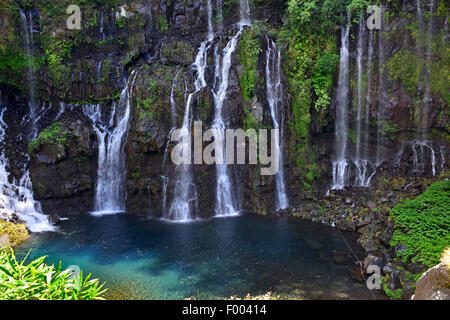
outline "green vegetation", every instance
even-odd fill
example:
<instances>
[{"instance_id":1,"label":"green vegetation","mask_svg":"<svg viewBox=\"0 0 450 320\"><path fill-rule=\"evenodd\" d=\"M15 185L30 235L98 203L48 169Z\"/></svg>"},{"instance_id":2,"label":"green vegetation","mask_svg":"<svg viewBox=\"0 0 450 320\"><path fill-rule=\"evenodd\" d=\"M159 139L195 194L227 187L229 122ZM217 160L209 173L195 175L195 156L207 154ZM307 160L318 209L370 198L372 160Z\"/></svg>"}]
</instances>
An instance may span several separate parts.
<instances>
[{"instance_id":1,"label":"green vegetation","mask_svg":"<svg viewBox=\"0 0 450 320\"><path fill-rule=\"evenodd\" d=\"M258 102L257 93L264 85L264 78L259 69L258 68L259 58L262 51L261 40L261 36L266 29L266 26L260 22L256 21L250 29L245 29L242 34L240 42L240 52L239 50L240 63L243 68L242 74L239 79L240 88L245 102L243 109L244 113L243 126L243 130L253 129L257 130L264 127L262 123L256 118L252 112L253 105Z\"/></svg>"},{"instance_id":2,"label":"green vegetation","mask_svg":"<svg viewBox=\"0 0 450 320\"><path fill-rule=\"evenodd\" d=\"M397 257L404 261L420 262L430 267L438 264L441 255L445 248L449 246L450 242L450 180L443 180L432 185L421 195L414 199L407 200L392 209L391 214L395 222L395 230L390 245L395 246L401 244L405 246L405 250L398 251Z\"/></svg>"},{"instance_id":3,"label":"green vegetation","mask_svg":"<svg viewBox=\"0 0 450 320\"><path fill-rule=\"evenodd\" d=\"M222 4L223 18L225 19L231 16L238 5L238 1L240 0L224 0Z\"/></svg>"},{"instance_id":4,"label":"green vegetation","mask_svg":"<svg viewBox=\"0 0 450 320\"><path fill-rule=\"evenodd\" d=\"M100 285L98 279L90 279L91 275L84 277L82 272L77 276L73 277L69 270L61 270L61 262L57 266L44 264L45 257L40 257L25 265L27 256L22 261L18 261L12 249L0 249L0 300L100 300L105 292L103 288L104 284Z\"/></svg>"},{"instance_id":5,"label":"green vegetation","mask_svg":"<svg viewBox=\"0 0 450 320\"><path fill-rule=\"evenodd\" d=\"M67 131L63 130L60 122L55 122L48 127L40 133L37 139L29 143L29 149L31 153L35 152L39 147L40 145L45 144L51 144L56 143L64 145L66 143L67 135Z\"/></svg>"},{"instance_id":6,"label":"green vegetation","mask_svg":"<svg viewBox=\"0 0 450 320\"><path fill-rule=\"evenodd\" d=\"M387 64L387 68L391 78L394 80L400 80L405 87L408 93L413 97L415 97L417 93L418 82L419 78L419 74L418 70L422 69L425 63L425 60L409 50L405 49L401 50L391 57Z\"/></svg>"},{"instance_id":7,"label":"green vegetation","mask_svg":"<svg viewBox=\"0 0 450 320\"><path fill-rule=\"evenodd\" d=\"M136 108L138 112L138 119L141 120L147 119L154 120L153 115L156 108L159 97L158 84L154 79L149 79L149 84L148 89L149 93L147 98L143 99L139 97L136 98Z\"/></svg>"},{"instance_id":8,"label":"green vegetation","mask_svg":"<svg viewBox=\"0 0 450 320\"><path fill-rule=\"evenodd\" d=\"M446 108L443 108L448 110L450 103L450 83L449 79L450 71L450 51L448 43L444 39L444 30L434 38L437 39L433 43L433 53L435 57L432 62L430 76L431 74L431 90L433 95L440 96L443 98L446 104Z\"/></svg>"},{"instance_id":9,"label":"green vegetation","mask_svg":"<svg viewBox=\"0 0 450 320\"><path fill-rule=\"evenodd\" d=\"M394 290L389 289L389 288L386 282L387 276L382 278L382 285L383 289L387 296L393 299L401 299L403 295L403 289L399 288Z\"/></svg>"},{"instance_id":10,"label":"green vegetation","mask_svg":"<svg viewBox=\"0 0 450 320\"><path fill-rule=\"evenodd\" d=\"M243 67L243 73L240 79L239 78L240 85L244 99L248 101L251 101L255 94L257 85L257 79L261 76L257 68L259 55L262 51L260 40L260 28L256 27L252 27L252 28L248 30L244 30L241 39L240 43L241 47L240 53L241 63Z\"/></svg>"},{"instance_id":11,"label":"green vegetation","mask_svg":"<svg viewBox=\"0 0 450 320\"><path fill-rule=\"evenodd\" d=\"M291 157L302 170L304 179L303 183L306 188L311 188L311 183L319 174L313 153L309 144L310 126L312 117L318 118L320 124L326 124L325 120L328 107L331 101L331 90L333 86L333 79L338 65L339 57L337 47L336 31L345 20L345 11L350 10L354 16L359 16L359 12L366 5L366 1L328 1L322 2L314 0L289 0L287 8L287 21L279 34L278 46L284 49L284 71L287 76L287 89L292 97L292 112L294 116L293 121L286 121L291 133L296 139L297 143L290 153Z\"/></svg>"},{"instance_id":12,"label":"green vegetation","mask_svg":"<svg viewBox=\"0 0 450 320\"><path fill-rule=\"evenodd\" d=\"M65 40L58 40L51 36L43 36L41 42L42 40L42 45L45 50L45 61L48 67L50 74L52 77L55 85L63 86L65 81L68 74L70 74L71 65L69 62L71 58L71 51L74 44L70 42Z\"/></svg>"},{"instance_id":13,"label":"green vegetation","mask_svg":"<svg viewBox=\"0 0 450 320\"><path fill-rule=\"evenodd\" d=\"M160 30L163 32L167 30L168 30L169 26L167 21L164 17L160 16L159 18Z\"/></svg>"}]
</instances>

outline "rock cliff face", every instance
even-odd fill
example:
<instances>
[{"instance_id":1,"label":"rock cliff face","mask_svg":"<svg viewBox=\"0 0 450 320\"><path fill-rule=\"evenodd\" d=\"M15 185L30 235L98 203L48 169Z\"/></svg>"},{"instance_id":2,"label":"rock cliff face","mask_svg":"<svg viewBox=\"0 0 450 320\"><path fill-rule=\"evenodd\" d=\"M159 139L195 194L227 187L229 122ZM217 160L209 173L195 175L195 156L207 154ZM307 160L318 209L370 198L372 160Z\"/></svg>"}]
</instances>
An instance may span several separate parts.
<instances>
[{"instance_id":1,"label":"rock cliff face","mask_svg":"<svg viewBox=\"0 0 450 320\"><path fill-rule=\"evenodd\" d=\"M201 43L208 38L208 3L212 3L212 19L215 45L208 50L205 80L210 85L201 89L192 105L192 119L203 121L204 130L209 128L214 118L214 98L211 88L215 83L216 62L214 50L221 51L237 32L239 17L239 1L203 0L170 1L158 0L91 1L79 4L82 13L81 30L71 30L66 27L68 1L7 1L0 11L1 50L10 63L15 55L20 60L29 48L28 59L17 61L16 68L4 66L0 84L2 105L6 106L11 130L8 134L8 154L12 159L11 172L19 172L28 152L35 198L41 202L45 213L61 216L79 214L92 210L97 174L99 142L91 122L83 112L83 105L99 104L106 115L118 99L133 69L138 71L133 93L130 126L124 150L126 157L126 209L131 213L160 217L173 196L173 185L166 185L166 178L173 176L175 166L166 158L172 147L167 141L172 126L181 127L188 94L193 91L196 71L192 66ZM415 42L422 34L417 25L415 4L405 1L403 5L388 4L389 22L383 25L383 41L373 40L373 67L362 75L370 113L367 141L363 142L369 153L374 154L381 148L386 160L373 175L369 194L376 198L393 179L418 173L425 176L437 175L448 169L448 82L440 76L448 70L447 8L443 0L434 3L430 60L425 49L418 54ZM317 219L311 200L334 202L334 198L351 200L345 206L351 206L355 195L365 192L358 189L349 196L333 191L328 199L332 176L332 159L335 152L334 133L338 68L333 68L330 104L319 110L307 102L300 104L302 114L295 105L307 94L313 102L318 99L311 84L309 92L296 92L288 84L297 81L287 70L293 44L284 38L286 1L251 1L253 26L245 26L232 59L224 116L231 128L273 128L266 94L265 63L268 38L278 41L282 59L285 170L290 202L293 207L309 209L296 215ZM233 186L240 209L265 214L275 212L275 182L273 177L259 175L259 166L237 165L230 168ZM349 154L354 154L357 116L357 47L358 23L350 28L349 101ZM215 166L195 165L193 175L197 188L199 217L213 216L215 201ZM35 88L38 113L26 126L16 120L26 118L29 111L27 95L31 87ZM419 70L429 62L431 72L428 88L418 77ZM28 147L26 136L30 122L41 132ZM320 220L331 225L338 219L330 208ZM427 123L418 123L424 104L429 105ZM342 221L352 225L353 214L343 213ZM27 79L25 70L30 61L34 80ZM341 44L337 40L329 47L337 53ZM418 140L417 126L428 129ZM31 31L24 40L20 35L25 27ZM22 152L14 152L18 135ZM424 1L423 10L428 11L432 2ZM362 61L366 67L370 59L366 54ZM384 104L383 113L378 112L379 103ZM337 39L341 29L337 25L335 29ZM380 122L384 132L379 140ZM358 222L345 229L355 229ZM348 180L356 180L352 172ZM383 228L371 231L379 234ZM376 247L372 242L367 249Z\"/></svg>"}]
</instances>

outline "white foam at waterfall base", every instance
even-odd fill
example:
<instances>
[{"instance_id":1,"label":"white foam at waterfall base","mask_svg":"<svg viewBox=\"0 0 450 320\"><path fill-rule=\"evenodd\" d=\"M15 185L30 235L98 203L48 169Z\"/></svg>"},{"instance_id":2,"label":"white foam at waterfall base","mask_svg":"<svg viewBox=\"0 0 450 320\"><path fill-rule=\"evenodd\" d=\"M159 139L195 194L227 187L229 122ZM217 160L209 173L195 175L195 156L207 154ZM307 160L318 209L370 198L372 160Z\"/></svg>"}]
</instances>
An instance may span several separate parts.
<instances>
[{"instance_id":1,"label":"white foam at waterfall base","mask_svg":"<svg viewBox=\"0 0 450 320\"><path fill-rule=\"evenodd\" d=\"M18 218L26 223L28 229L32 232L36 232L55 231L56 229L50 222L48 217L42 213L41 207L39 202L35 201L33 197L32 186L28 171L27 170L18 183L14 180L11 184L8 179L9 175L7 170L8 162L3 151L0 154L0 215L3 218L8 219L12 218L15 214ZM3 109L0 115L0 141L4 143L6 124L3 120L3 115L6 109Z\"/></svg>"}]
</instances>

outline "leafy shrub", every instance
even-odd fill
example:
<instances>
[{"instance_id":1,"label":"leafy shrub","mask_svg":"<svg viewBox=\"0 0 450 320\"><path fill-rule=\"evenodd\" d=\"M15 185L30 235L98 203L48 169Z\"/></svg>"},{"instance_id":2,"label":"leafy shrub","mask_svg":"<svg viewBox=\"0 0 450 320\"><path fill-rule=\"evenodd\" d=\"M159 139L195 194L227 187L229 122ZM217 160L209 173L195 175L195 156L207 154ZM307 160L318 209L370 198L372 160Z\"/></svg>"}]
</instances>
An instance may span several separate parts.
<instances>
[{"instance_id":1,"label":"leafy shrub","mask_svg":"<svg viewBox=\"0 0 450 320\"><path fill-rule=\"evenodd\" d=\"M415 199L407 200L393 208L391 212L395 222L395 229L390 245L395 246L401 244L405 246L405 250L398 251L397 256L405 262L411 259L414 262L420 262L430 267L439 263L440 256L446 247L450 246L450 179L435 183L431 186L421 195Z\"/></svg>"},{"instance_id":2,"label":"leafy shrub","mask_svg":"<svg viewBox=\"0 0 450 320\"><path fill-rule=\"evenodd\" d=\"M40 133L37 139L29 143L30 152L33 153L41 144L45 144L52 141L61 144L65 145L67 138L67 132L61 128L61 122L55 122Z\"/></svg>"},{"instance_id":3,"label":"leafy shrub","mask_svg":"<svg viewBox=\"0 0 450 320\"><path fill-rule=\"evenodd\" d=\"M84 277L82 271L78 277L72 277L68 270L61 270L61 262L57 267L44 264L45 256L36 259L25 265L26 256L22 261L18 262L12 249L0 249L0 300L101 300L102 296L106 289L102 289L104 284L100 285L98 279L90 279L91 275Z\"/></svg>"},{"instance_id":4,"label":"leafy shrub","mask_svg":"<svg viewBox=\"0 0 450 320\"><path fill-rule=\"evenodd\" d=\"M262 51L259 36L258 28L253 27L252 29L248 30L244 30L240 43L241 47L240 54L241 62L244 69L242 76L239 80L243 96L246 101L250 101L254 97L257 85L257 78L259 77L259 73L257 69L258 60L259 56Z\"/></svg>"},{"instance_id":5,"label":"leafy shrub","mask_svg":"<svg viewBox=\"0 0 450 320\"><path fill-rule=\"evenodd\" d=\"M397 80L401 81L410 95L415 96L417 93L417 89L419 78L419 74L418 70L422 69L425 63L424 59L420 58L417 54L408 50L401 50L391 57L387 64L389 74L393 80Z\"/></svg>"}]
</instances>

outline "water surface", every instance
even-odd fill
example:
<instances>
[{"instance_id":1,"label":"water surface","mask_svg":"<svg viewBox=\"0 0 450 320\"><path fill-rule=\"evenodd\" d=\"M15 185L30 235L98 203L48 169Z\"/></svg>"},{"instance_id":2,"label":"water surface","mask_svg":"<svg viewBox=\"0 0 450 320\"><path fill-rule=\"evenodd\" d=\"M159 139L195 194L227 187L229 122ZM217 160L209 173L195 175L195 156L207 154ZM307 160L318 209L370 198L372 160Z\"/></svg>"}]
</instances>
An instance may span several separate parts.
<instances>
[{"instance_id":1,"label":"water surface","mask_svg":"<svg viewBox=\"0 0 450 320\"><path fill-rule=\"evenodd\" d=\"M31 257L48 255L47 263L57 263L60 259L64 267L75 265L105 282L108 289L107 299L182 299L193 296L201 299L262 294L272 290L284 298L309 299L373 299L372 295L363 283L353 279L354 260L337 229L292 218L271 218L247 214L238 217L213 219L186 224L176 224L153 219L138 218L125 214L119 214L100 217L84 216L60 222L58 233L34 234L29 242L17 248L18 255L22 256L31 248ZM355 244L357 235L353 233L343 233L349 244ZM364 257L355 245L353 249L360 258Z\"/></svg>"}]
</instances>

